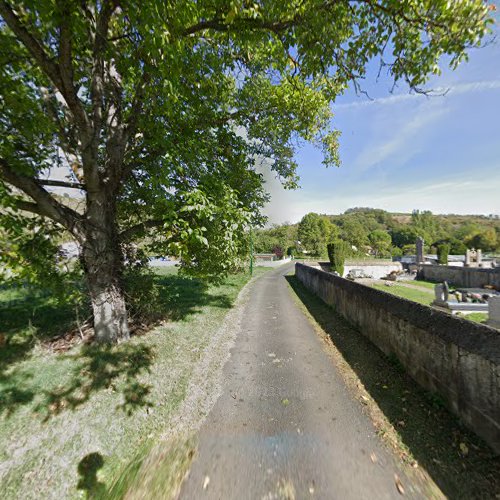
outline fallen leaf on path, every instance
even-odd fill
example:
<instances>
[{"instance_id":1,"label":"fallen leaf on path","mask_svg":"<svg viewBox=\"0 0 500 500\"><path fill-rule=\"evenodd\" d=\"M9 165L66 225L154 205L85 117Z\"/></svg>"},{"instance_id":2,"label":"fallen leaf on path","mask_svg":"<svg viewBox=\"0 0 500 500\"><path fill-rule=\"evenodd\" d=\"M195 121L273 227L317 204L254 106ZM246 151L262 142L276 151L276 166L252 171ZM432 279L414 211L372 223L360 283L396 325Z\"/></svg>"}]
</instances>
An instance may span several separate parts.
<instances>
[{"instance_id":1,"label":"fallen leaf on path","mask_svg":"<svg viewBox=\"0 0 500 500\"><path fill-rule=\"evenodd\" d=\"M405 493L405 491L401 481L397 474L394 475L395 482L398 492L402 495L406 494Z\"/></svg>"},{"instance_id":2,"label":"fallen leaf on path","mask_svg":"<svg viewBox=\"0 0 500 500\"><path fill-rule=\"evenodd\" d=\"M373 463L377 463L378 459L375 453L373 451L370 455L371 460Z\"/></svg>"},{"instance_id":3,"label":"fallen leaf on path","mask_svg":"<svg viewBox=\"0 0 500 500\"><path fill-rule=\"evenodd\" d=\"M463 456L467 456L469 452L469 450L466 444L462 442L461 441L460 446L459 444L460 450Z\"/></svg>"},{"instance_id":4,"label":"fallen leaf on path","mask_svg":"<svg viewBox=\"0 0 500 500\"><path fill-rule=\"evenodd\" d=\"M210 480L209 476L205 476L204 482L203 485L203 490L206 490L209 484Z\"/></svg>"}]
</instances>

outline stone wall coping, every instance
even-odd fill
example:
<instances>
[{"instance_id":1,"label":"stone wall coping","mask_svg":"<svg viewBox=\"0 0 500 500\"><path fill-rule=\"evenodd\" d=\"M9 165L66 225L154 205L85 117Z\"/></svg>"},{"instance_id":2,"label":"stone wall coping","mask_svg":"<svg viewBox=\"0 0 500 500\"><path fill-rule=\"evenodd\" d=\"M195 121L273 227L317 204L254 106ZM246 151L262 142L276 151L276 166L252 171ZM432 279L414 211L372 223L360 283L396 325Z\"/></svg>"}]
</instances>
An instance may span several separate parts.
<instances>
[{"instance_id":1,"label":"stone wall coping","mask_svg":"<svg viewBox=\"0 0 500 500\"><path fill-rule=\"evenodd\" d=\"M481 356L496 364L500 364L500 332L492 327L467 320L410 300L398 297L388 292L381 291L366 285L345 279L319 269L296 262L296 266L304 267L309 273L313 273L347 291L362 292L365 300L387 311L394 316L402 319L441 338L446 342L454 343L464 350Z\"/></svg>"}]
</instances>

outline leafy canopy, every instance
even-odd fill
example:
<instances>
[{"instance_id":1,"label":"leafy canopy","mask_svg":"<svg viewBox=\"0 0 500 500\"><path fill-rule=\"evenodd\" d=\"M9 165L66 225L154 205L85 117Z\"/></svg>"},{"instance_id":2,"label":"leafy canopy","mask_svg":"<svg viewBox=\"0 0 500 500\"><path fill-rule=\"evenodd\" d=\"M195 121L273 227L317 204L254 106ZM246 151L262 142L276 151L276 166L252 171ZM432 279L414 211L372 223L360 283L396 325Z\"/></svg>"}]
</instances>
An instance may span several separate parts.
<instances>
[{"instance_id":1,"label":"leafy canopy","mask_svg":"<svg viewBox=\"0 0 500 500\"><path fill-rule=\"evenodd\" d=\"M331 104L351 81L357 87L369 61L377 57L396 81L403 80L414 90L424 85L430 74L439 73L439 59L447 54L452 68L466 57L466 49L479 44L489 28L488 6L481 0L355 0L258 0L171 0L116 1L0 0L0 171L3 212L14 223L33 225L33 218L18 219L15 210L30 211L40 226L48 219L82 242L91 207L108 199L116 203L115 219L122 243L143 236L155 226L150 242L181 256L188 268L205 276L225 273L244 252L246 225L261 222L260 210L266 199L261 176L255 169L255 159L264 156L287 187L297 186L294 153L302 141L311 141L323 150L325 165L338 165L338 132L331 127ZM51 196L45 180L58 166L66 170L65 186L81 190L87 202L80 213Z\"/></svg>"}]
</instances>

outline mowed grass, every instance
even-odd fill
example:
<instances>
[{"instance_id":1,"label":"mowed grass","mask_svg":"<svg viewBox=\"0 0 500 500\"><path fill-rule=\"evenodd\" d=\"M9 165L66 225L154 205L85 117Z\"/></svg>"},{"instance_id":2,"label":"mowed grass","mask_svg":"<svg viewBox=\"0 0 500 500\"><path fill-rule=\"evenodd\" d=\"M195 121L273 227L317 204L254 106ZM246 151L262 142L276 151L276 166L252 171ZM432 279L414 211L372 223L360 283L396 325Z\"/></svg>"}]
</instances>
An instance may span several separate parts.
<instances>
[{"instance_id":1,"label":"mowed grass","mask_svg":"<svg viewBox=\"0 0 500 500\"><path fill-rule=\"evenodd\" d=\"M425 289L420 290L395 283L391 282L391 287L384 284L372 284L373 288L410 300L417 302L424 305L430 305L434 299L434 292L423 290Z\"/></svg>"},{"instance_id":2,"label":"mowed grass","mask_svg":"<svg viewBox=\"0 0 500 500\"><path fill-rule=\"evenodd\" d=\"M488 319L488 314L486 313L477 312L473 313L465 314L460 314L460 316L467 320L479 323L486 323Z\"/></svg>"},{"instance_id":3,"label":"mowed grass","mask_svg":"<svg viewBox=\"0 0 500 500\"><path fill-rule=\"evenodd\" d=\"M385 292L410 300L417 302L421 304L430 306L434 299L434 283L418 281L411 281L411 286L416 285L420 287L421 285L426 284L420 290L399 284L392 284L388 286L384 284L373 284L372 287ZM480 323L486 323L488 319L488 313L475 312L475 313L464 314L458 313L459 316L470 321ZM426 287L429 291L425 291Z\"/></svg>"},{"instance_id":4,"label":"mowed grass","mask_svg":"<svg viewBox=\"0 0 500 500\"><path fill-rule=\"evenodd\" d=\"M431 290L433 293L436 283L420 280L414 280L409 282L410 284L424 288Z\"/></svg>"},{"instance_id":5,"label":"mowed grass","mask_svg":"<svg viewBox=\"0 0 500 500\"><path fill-rule=\"evenodd\" d=\"M0 330L8 339L8 344L0 348L0 498L121 498L129 486L127 478L136 473L151 448L168 426L171 418L185 397L190 377L212 334L218 329L241 289L249 279L248 273L231 276L218 286L204 287L201 282L180 277L175 268L160 269L158 277L165 309L165 323L150 332L118 346L106 347L80 345L65 353L51 353L40 341L66 330L74 321L74 310L57 307L48 297L30 298L26 291L2 291L0 297ZM163 470L169 468L168 461L162 456ZM185 451L185 445L174 445ZM255 275L264 271L257 268ZM186 467L185 457L180 461Z\"/></svg>"}]
</instances>

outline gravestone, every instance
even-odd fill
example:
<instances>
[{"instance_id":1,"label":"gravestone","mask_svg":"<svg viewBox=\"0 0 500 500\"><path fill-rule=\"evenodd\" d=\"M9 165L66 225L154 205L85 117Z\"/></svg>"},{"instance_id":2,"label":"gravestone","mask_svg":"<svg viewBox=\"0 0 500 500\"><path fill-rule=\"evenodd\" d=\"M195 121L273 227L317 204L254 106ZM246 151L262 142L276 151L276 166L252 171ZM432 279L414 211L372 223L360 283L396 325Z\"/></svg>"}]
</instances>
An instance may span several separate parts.
<instances>
[{"instance_id":1,"label":"gravestone","mask_svg":"<svg viewBox=\"0 0 500 500\"><path fill-rule=\"evenodd\" d=\"M436 284L434 288L435 296L434 304L438 305L447 305L447 302L449 298L449 287L447 283L448 282L445 282L441 284Z\"/></svg>"},{"instance_id":2,"label":"gravestone","mask_svg":"<svg viewBox=\"0 0 500 500\"><path fill-rule=\"evenodd\" d=\"M481 267L482 263L482 251L481 249L475 250L474 248L470 250L469 249L466 251L465 262L465 266Z\"/></svg>"},{"instance_id":3,"label":"gravestone","mask_svg":"<svg viewBox=\"0 0 500 500\"><path fill-rule=\"evenodd\" d=\"M419 264L424 262L424 239L421 237L417 237L416 242L416 263Z\"/></svg>"},{"instance_id":4,"label":"gravestone","mask_svg":"<svg viewBox=\"0 0 500 500\"><path fill-rule=\"evenodd\" d=\"M500 328L500 296L493 296L488 299L488 320L487 324L495 328Z\"/></svg>"}]
</instances>

